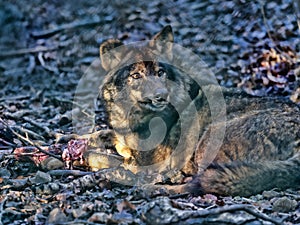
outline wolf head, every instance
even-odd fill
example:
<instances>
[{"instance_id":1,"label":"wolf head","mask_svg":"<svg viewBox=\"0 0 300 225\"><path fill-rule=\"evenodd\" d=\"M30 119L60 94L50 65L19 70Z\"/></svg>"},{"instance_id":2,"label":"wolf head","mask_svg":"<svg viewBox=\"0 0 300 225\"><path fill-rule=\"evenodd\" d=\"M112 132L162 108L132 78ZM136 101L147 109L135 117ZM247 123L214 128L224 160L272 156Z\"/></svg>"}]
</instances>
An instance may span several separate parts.
<instances>
[{"instance_id":1,"label":"wolf head","mask_svg":"<svg viewBox=\"0 0 300 225\"><path fill-rule=\"evenodd\" d=\"M107 84L113 84L119 91L123 91L123 97L128 98L129 97L133 104L145 110L154 111L161 111L167 106L169 99L168 81L171 77L168 72L168 68L165 64L160 62L157 58L163 52L170 60L172 57L172 49L173 35L171 26L166 26L163 30L154 36L147 44L147 46L139 46L138 44L125 49L119 47L123 45L121 41L113 39L104 42L100 47L100 55L102 66L108 73ZM107 95L111 95L110 89L107 86L106 90L108 90ZM109 96L109 98L113 98L113 96ZM108 74L114 74L111 76Z\"/></svg>"}]
</instances>

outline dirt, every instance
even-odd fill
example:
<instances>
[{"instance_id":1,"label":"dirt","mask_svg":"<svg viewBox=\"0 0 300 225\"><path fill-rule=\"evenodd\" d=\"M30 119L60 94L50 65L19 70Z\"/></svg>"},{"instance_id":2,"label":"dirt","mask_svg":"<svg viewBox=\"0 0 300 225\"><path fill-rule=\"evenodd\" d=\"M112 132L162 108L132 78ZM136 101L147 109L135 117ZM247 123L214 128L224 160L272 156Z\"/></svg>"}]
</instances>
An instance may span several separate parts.
<instances>
[{"instance_id":1,"label":"dirt","mask_svg":"<svg viewBox=\"0 0 300 225\"><path fill-rule=\"evenodd\" d=\"M94 0L64 1L0 1L0 165L0 224L250 224L300 224L299 190L288 190L283 192L276 190L269 191L247 198L236 196L229 197L209 195L202 196L174 195L162 191L150 194L139 187L128 187L102 179L88 185L78 179L91 174L77 173L55 175L38 167L31 161L19 161L12 152L18 147L29 146L28 140L43 146L54 145L60 135L77 132L72 121L72 112L74 96L80 80L92 63L99 59L99 45L108 38L117 38L127 43L148 39L165 25L171 24L174 30L175 42L193 51L210 67L221 85L229 87L240 87L253 94L268 95L290 98L296 102L299 94L299 59L300 43L297 19L300 15L299 2L290 0L256 1L233 0L223 1L214 0L196 1L188 0L166 1L98 1ZM249 72L248 68L257 68L253 64L272 48L279 55L285 52L286 46L296 55L290 63L288 74L293 73L295 78L286 82L284 91L278 91L278 82L266 85L257 78L257 73ZM37 192L33 187L49 183L69 186L55 193ZM76 105L77 110L85 110ZM91 130L91 126L83 129Z\"/></svg>"}]
</instances>

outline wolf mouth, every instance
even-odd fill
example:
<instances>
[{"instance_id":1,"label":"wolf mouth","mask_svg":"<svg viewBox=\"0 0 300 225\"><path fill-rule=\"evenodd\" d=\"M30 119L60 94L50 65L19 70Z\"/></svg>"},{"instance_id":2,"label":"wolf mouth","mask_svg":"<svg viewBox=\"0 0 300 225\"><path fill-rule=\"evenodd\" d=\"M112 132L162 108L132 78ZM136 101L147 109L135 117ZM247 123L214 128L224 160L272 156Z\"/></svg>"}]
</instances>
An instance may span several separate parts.
<instances>
[{"instance_id":1,"label":"wolf mouth","mask_svg":"<svg viewBox=\"0 0 300 225\"><path fill-rule=\"evenodd\" d=\"M145 101L139 101L139 105L143 108L153 111L161 111L165 109L168 104L168 102L166 101L158 101L152 100L149 100Z\"/></svg>"}]
</instances>

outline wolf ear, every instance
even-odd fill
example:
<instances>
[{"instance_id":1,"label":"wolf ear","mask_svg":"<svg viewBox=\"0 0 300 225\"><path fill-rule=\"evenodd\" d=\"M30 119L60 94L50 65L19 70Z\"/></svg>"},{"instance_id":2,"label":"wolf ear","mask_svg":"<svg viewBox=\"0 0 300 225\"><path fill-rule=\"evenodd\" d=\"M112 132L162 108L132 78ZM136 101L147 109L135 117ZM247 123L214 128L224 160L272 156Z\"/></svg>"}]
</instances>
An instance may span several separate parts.
<instances>
[{"instance_id":1,"label":"wolf ear","mask_svg":"<svg viewBox=\"0 0 300 225\"><path fill-rule=\"evenodd\" d=\"M122 56L120 52L112 50L114 49L124 44L120 41L116 39L111 39L106 41L100 45L100 57L102 65L103 68L107 71L111 70L112 69L118 65L122 58Z\"/></svg>"},{"instance_id":2,"label":"wolf ear","mask_svg":"<svg viewBox=\"0 0 300 225\"><path fill-rule=\"evenodd\" d=\"M174 38L172 28L170 25L168 25L164 27L160 32L153 36L152 40L162 41L163 42L173 42L174 40Z\"/></svg>"},{"instance_id":3,"label":"wolf ear","mask_svg":"<svg viewBox=\"0 0 300 225\"><path fill-rule=\"evenodd\" d=\"M172 54L172 44L174 40L174 38L172 28L170 25L167 25L158 33L154 36L150 42L150 47L156 47L158 51L159 51L162 53L166 53L169 58L172 59L173 55Z\"/></svg>"}]
</instances>

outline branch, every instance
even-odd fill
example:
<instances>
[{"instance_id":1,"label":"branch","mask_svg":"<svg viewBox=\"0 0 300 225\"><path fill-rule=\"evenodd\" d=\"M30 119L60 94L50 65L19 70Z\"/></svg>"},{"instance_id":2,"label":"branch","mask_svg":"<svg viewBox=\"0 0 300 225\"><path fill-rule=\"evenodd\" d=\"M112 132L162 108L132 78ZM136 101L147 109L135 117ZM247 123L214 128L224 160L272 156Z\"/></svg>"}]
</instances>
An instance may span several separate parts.
<instances>
[{"instance_id":1,"label":"branch","mask_svg":"<svg viewBox=\"0 0 300 225\"><path fill-rule=\"evenodd\" d=\"M22 55L33 53L44 52L50 51L54 51L58 49L58 47L56 46L52 47L36 46L38 47L31 48L21 49L9 51L0 51L0 59L3 58Z\"/></svg>"},{"instance_id":2,"label":"branch","mask_svg":"<svg viewBox=\"0 0 300 225\"><path fill-rule=\"evenodd\" d=\"M44 150L38 145L33 142L34 141L29 140L29 138L24 137L18 133L16 132L11 128L9 126L4 120L0 118L0 121L15 135L27 143L38 149L39 151L45 154L53 157L62 161L61 157L58 156L52 153L48 152Z\"/></svg>"},{"instance_id":3,"label":"branch","mask_svg":"<svg viewBox=\"0 0 300 225\"><path fill-rule=\"evenodd\" d=\"M68 30L80 27L90 26L99 25L101 21L97 19L98 20L85 20L68 24L60 25L53 29L48 29L48 30L32 32L31 35L32 37L37 39L42 38L47 38L52 36L62 31L67 30Z\"/></svg>"},{"instance_id":4,"label":"branch","mask_svg":"<svg viewBox=\"0 0 300 225\"><path fill-rule=\"evenodd\" d=\"M39 139L45 141L45 138L42 136L31 130L18 126L12 126L14 127L9 129L13 130L13 128L16 129L21 132L25 134L26 134L26 136L30 135L32 137L38 140Z\"/></svg>"},{"instance_id":5,"label":"branch","mask_svg":"<svg viewBox=\"0 0 300 225\"><path fill-rule=\"evenodd\" d=\"M50 152L48 152L44 150L38 145L33 142L27 138L26 138L14 131L13 132L16 136L20 138L27 143L38 149L39 151L45 154L53 157L60 160L61 162L62 160L62 158L61 157L54 154Z\"/></svg>"}]
</instances>

